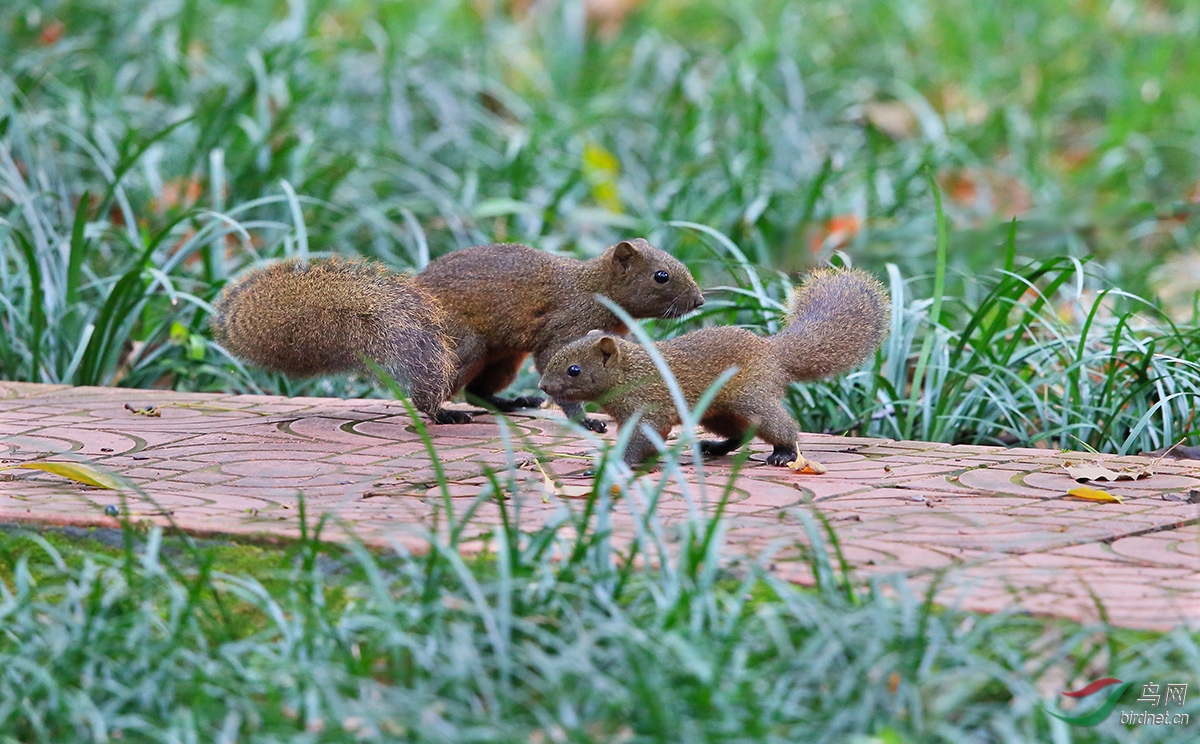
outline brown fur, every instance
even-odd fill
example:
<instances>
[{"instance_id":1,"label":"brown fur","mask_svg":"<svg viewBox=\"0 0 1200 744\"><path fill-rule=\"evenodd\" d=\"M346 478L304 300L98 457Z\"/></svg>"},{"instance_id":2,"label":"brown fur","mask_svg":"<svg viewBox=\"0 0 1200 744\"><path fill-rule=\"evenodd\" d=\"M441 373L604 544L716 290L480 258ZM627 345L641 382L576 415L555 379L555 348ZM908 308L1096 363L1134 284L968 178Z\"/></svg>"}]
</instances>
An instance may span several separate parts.
<instances>
[{"instance_id":1,"label":"brown fur","mask_svg":"<svg viewBox=\"0 0 1200 744\"><path fill-rule=\"evenodd\" d=\"M723 455L741 445L751 431L775 448L767 462L778 466L795 459L799 428L780 402L791 382L812 380L853 369L872 353L887 335L890 313L889 297L883 285L862 271L825 270L815 272L795 296L788 326L776 336L762 337L744 329L729 327L705 328L655 345L677 381L689 407L694 407L702 395L726 369L738 368L705 411L700 423L725 440L701 443L706 454ZM640 411L643 423L664 437L681 420L668 388L645 348L626 340L596 332L568 345L555 354L545 369L541 388L559 400L595 400L622 425ZM639 464L655 451L651 440L639 430L632 437L624 459L631 465ZM572 366L580 369L574 377L568 373Z\"/></svg>"},{"instance_id":2,"label":"brown fur","mask_svg":"<svg viewBox=\"0 0 1200 744\"><path fill-rule=\"evenodd\" d=\"M418 409L435 413L450 392L456 363L447 341L446 318L436 300L409 275L392 272L382 265L336 258L306 263L292 260L256 269L225 289L216 305L212 323L215 339L232 353L259 366L299 377L333 374L364 369L360 355L379 363L409 394Z\"/></svg>"},{"instance_id":3,"label":"brown fur","mask_svg":"<svg viewBox=\"0 0 1200 744\"><path fill-rule=\"evenodd\" d=\"M252 273L226 290L213 322L219 338L231 351L259 365L297 375L323 374L353 368L358 353L392 350L391 356L373 357L387 368L408 370L420 380L423 349L385 346L397 326L417 335L431 329L444 330L443 342L452 352L449 379L436 405L421 408L443 422L470 422L470 415L440 409L440 402L464 387L470 395L502 410L542 404L539 397L506 399L495 396L513 381L526 357L532 353L540 371L556 349L594 329L623 334L625 327L593 295L605 295L635 317L671 317L688 312L703 303L701 292L685 266L668 254L639 239L620 242L589 262L559 257L518 244L494 244L455 251L436 260L413 278L374 268L354 277L325 269L323 261L285 269L273 267ZM419 298L439 320L429 323L403 315L396 305L413 312L411 298ZM269 340L285 317L292 341ZM574 418L583 419L582 404L568 402L563 408ZM347 318L369 316L377 321L369 326L350 322ZM585 424L602 431L603 423L584 419ZM654 277L657 271L666 271L666 282L658 282ZM260 274L276 279L263 284ZM388 306L388 293L397 295Z\"/></svg>"}]
</instances>

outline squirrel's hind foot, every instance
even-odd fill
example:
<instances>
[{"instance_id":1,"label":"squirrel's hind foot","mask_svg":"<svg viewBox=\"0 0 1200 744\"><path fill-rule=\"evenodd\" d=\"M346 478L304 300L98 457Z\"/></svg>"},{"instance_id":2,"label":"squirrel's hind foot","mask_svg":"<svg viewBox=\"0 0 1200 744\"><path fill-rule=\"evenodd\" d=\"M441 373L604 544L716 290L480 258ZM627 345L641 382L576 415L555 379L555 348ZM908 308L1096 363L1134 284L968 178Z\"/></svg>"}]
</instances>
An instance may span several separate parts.
<instances>
[{"instance_id":1,"label":"squirrel's hind foot","mask_svg":"<svg viewBox=\"0 0 1200 744\"><path fill-rule=\"evenodd\" d=\"M473 422L473 415L464 411L457 411L440 408L434 418L434 422L441 424L468 424Z\"/></svg>"},{"instance_id":2,"label":"squirrel's hind foot","mask_svg":"<svg viewBox=\"0 0 1200 744\"><path fill-rule=\"evenodd\" d=\"M774 466L785 466L790 462L797 460L798 452L795 448L776 445L773 452L766 457L766 464Z\"/></svg>"},{"instance_id":3,"label":"squirrel's hind foot","mask_svg":"<svg viewBox=\"0 0 1200 744\"><path fill-rule=\"evenodd\" d=\"M605 433L607 430L607 423L601 420L587 417L585 417L578 422L585 428L596 433Z\"/></svg>"},{"instance_id":4,"label":"squirrel's hind foot","mask_svg":"<svg viewBox=\"0 0 1200 744\"><path fill-rule=\"evenodd\" d=\"M702 440L699 442L701 455L709 457L718 457L726 455L735 450L742 444L742 439L729 439L725 440Z\"/></svg>"}]
</instances>

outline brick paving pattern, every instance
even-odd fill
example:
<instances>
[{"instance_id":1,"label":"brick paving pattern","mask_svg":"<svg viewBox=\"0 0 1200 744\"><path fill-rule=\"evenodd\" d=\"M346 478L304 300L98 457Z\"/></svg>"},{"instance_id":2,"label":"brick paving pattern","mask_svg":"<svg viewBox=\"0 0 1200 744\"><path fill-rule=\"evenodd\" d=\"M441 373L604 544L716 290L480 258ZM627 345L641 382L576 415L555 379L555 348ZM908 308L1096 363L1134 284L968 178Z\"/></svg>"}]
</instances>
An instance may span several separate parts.
<instances>
[{"instance_id":1,"label":"brick paving pattern","mask_svg":"<svg viewBox=\"0 0 1200 744\"><path fill-rule=\"evenodd\" d=\"M1124 497L1124 503L1096 503L1065 497L1076 484L1061 466L1088 459L1079 453L804 435L803 452L829 467L826 475L804 475L763 464L767 448L761 444L733 483L725 518L728 552L766 561L782 578L813 581L801 547L808 544L805 515L818 510L831 525L858 579L905 573L910 591L921 591L939 576L939 602L979 611L1014 609L1090 622L1099 618L1098 601L1114 624L1143 629L1200 628L1200 503L1200 462L1163 460L1148 479L1094 484ZM337 519L329 535L346 528L368 543L420 549L444 499L429 457L402 404L392 401L268 397L0 383L0 459L5 464L36 460L84 461L123 477L135 488L121 493L90 488L35 470L0 472L0 522L117 527L104 508L124 503L132 520L174 524L196 534L283 537L299 535L299 493L312 519L325 513ZM509 506L525 530L562 518L564 509L581 511L594 447L547 410L543 415L508 417L504 428L486 414L470 425L430 427L458 514L474 504L492 470L540 485L544 476L527 463L534 451L561 486L553 497L532 497L546 490L526 489ZM730 458L704 462L702 485L691 467L685 485L671 484L655 513L666 531L686 523L690 514L709 513L733 474ZM635 539L638 503L617 498L610 520L618 544ZM504 519L499 506L490 500L477 504L468 534L485 536ZM1149 459L1104 457L1105 463L1149 463ZM135 414L130 408L158 407L159 417Z\"/></svg>"}]
</instances>

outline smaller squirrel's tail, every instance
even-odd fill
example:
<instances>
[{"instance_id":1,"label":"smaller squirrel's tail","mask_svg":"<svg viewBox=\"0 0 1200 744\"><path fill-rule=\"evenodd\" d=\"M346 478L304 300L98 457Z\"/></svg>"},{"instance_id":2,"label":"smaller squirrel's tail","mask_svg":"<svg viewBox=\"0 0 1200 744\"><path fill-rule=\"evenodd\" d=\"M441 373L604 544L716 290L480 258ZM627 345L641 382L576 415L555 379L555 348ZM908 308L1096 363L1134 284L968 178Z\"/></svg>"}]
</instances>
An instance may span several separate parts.
<instances>
[{"instance_id":1,"label":"smaller squirrel's tail","mask_svg":"<svg viewBox=\"0 0 1200 744\"><path fill-rule=\"evenodd\" d=\"M888 334L890 321L890 296L881 282L863 271L852 269L820 269L813 272L794 295L787 327L773 337L776 352L794 381L812 381L852 369L861 363L877 349Z\"/></svg>"},{"instance_id":2,"label":"smaller squirrel's tail","mask_svg":"<svg viewBox=\"0 0 1200 744\"><path fill-rule=\"evenodd\" d=\"M217 301L211 323L216 340L233 354L263 368L298 377L305 377L363 370L362 357L375 361L401 385L418 409L433 415L451 394L456 362L447 337L443 312L436 299L405 274L396 273L379 264L335 258L305 263L291 260L256 269L228 286Z\"/></svg>"}]
</instances>

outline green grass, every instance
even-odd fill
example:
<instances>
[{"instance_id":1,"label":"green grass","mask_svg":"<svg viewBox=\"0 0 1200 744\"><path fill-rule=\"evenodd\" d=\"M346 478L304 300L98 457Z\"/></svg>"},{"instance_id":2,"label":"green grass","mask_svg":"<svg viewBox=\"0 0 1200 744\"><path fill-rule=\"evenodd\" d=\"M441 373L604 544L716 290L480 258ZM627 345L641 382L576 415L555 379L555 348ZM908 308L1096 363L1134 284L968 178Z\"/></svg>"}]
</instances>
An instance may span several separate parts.
<instances>
[{"instance_id":1,"label":"green grass","mask_svg":"<svg viewBox=\"0 0 1200 744\"><path fill-rule=\"evenodd\" d=\"M602 530L610 505L595 495L560 524L533 532L499 529L490 536L491 559L463 559L455 545L431 543L427 556L324 545L314 524L304 540L273 550L162 537L161 531L96 533L104 542L9 531L0 543L0 728L7 741L545 741L598 742L759 741L866 742L1119 741L1129 733L1113 719L1094 729L1069 729L1045 715L1045 702L1059 690L1118 668L1123 678L1194 682L1200 648L1189 634L1152 635L1003 614L981 616L937 609L890 580L874 580L851 595L823 549L810 553L815 572L838 579L813 592L776 579L756 561L728 570L717 565L722 529L704 520L677 527L680 550L653 553L662 561L633 567ZM1183 741L1181 730L1146 726L1136 741ZM651 514L642 540L651 551L663 549L664 529Z\"/></svg>"},{"instance_id":2,"label":"green grass","mask_svg":"<svg viewBox=\"0 0 1200 744\"><path fill-rule=\"evenodd\" d=\"M806 431L1136 452L1195 438L1200 344L1190 255L1198 238L1200 16L1192 3L920 0L825 3L647 0L608 32L587 21L580 2L543 2L528 16L496 1L20 0L0 4L0 378L49 382L356 396L386 394L364 379L296 381L245 369L210 341L209 305L229 278L257 262L292 255L363 254L405 269L469 244L508 239L587 256L620 237L643 235L683 258L712 293L700 316L645 328L660 339L706 322L775 330L795 272L826 261L852 261L888 279L894 296L893 333L875 360L842 379L793 389L790 404ZM52 538L2 537L4 596L0 601L0 733L18 741L196 741L861 741L1170 741L1171 731L1069 730L1046 717L1041 707L1063 683L1106 674L1151 679L1200 668L1194 634L1146 635L1025 618L928 611L922 598L853 583L813 551L820 592L784 585L756 566L720 568L720 521L689 523L682 553L669 553L648 521L638 543L658 564L622 563L603 530L608 504L597 496L575 538L561 525L536 534L497 533L492 561L463 560L454 544L420 557L335 550L310 539L283 551L204 547L140 534L137 553ZM624 474L602 467L596 494Z\"/></svg>"}]
</instances>

